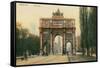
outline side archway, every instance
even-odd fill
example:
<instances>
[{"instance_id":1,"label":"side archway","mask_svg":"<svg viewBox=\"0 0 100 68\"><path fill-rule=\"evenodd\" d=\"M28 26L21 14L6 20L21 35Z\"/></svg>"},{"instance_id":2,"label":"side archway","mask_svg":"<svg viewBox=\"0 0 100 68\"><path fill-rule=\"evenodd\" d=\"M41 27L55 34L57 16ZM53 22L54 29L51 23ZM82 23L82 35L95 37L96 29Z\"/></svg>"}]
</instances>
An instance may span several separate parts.
<instances>
[{"instance_id":1,"label":"side archway","mask_svg":"<svg viewBox=\"0 0 100 68\"><path fill-rule=\"evenodd\" d=\"M65 46L66 48L66 54L68 55L72 55L72 48L73 50L72 46L72 42L71 41L67 41Z\"/></svg>"}]
</instances>

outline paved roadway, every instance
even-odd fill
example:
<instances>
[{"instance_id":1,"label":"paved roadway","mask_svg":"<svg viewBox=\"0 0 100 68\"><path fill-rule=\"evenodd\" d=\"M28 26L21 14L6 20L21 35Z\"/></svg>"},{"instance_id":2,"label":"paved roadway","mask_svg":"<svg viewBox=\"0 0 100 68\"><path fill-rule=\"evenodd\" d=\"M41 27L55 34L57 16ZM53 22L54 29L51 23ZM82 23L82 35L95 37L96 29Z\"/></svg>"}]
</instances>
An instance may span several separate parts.
<instances>
[{"instance_id":1,"label":"paved roadway","mask_svg":"<svg viewBox=\"0 0 100 68\"><path fill-rule=\"evenodd\" d=\"M87 61L95 61L96 60L96 56L91 56L93 57L79 55L77 53L76 57L75 55L73 56L69 56L69 59L67 55L62 55L64 56L60 55L56 55L42 56L37 56L29 58L27 59L29 60L25 60L17 59L16 64L17 65L24 65L37 64L42 64L55 63L59 63L70 62L74 62Z\"/></svg>"},{"instance_id":2,"label":"paved roadway","mask_svg":"<svg viewBox=\"0 0 100 68\"><path fill-rule=\"evenodd\" d=\"M37 56L33 58L28 58L28 60L22 60L18 59L16 62L16 65L23 65L36 64L41 64L54 63L59 63L68 62L68 58L67 55L62 55L64 56L60 55L51 55L47 56Z\"/></svg>"}]
</instances>

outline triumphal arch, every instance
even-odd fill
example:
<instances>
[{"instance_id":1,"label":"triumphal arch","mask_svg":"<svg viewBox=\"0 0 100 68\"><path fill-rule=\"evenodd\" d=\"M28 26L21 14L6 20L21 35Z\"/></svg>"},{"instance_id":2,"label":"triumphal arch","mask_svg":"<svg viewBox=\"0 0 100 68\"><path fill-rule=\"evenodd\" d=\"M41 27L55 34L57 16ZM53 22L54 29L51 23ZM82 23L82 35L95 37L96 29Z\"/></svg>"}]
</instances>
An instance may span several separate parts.
<instances>
[{"instance_id":1,"label":"triumphal arch","mask_svg":"<svg viewBox=\"0 0 100 68\"><path fill-rule=\"evenodd\" d=\"M52 17L50 18L40 18L40 24L39 28L40 32L40 55L47 55L54 54L54 40L57 35L58 35L62 36L63 40L62 38L62 55L66 54L66 46L67 42L70 42L71 44L71 53L74 54L75 52L75 45L76 47L75 42L75 28L76 30L75 25L75 19L69 18L71 19L67 18L64 18L63 13L61 13L59 9L57 11L52 13Z\"/></svg>"}]
</instances>

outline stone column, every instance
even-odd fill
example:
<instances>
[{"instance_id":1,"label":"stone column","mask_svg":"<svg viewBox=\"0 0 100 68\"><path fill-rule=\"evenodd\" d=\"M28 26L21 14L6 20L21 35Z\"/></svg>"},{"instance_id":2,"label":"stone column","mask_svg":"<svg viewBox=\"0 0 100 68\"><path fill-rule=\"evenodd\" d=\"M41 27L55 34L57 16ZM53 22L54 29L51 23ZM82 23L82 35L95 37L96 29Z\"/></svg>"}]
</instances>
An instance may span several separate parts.
<instances>
[{"instance_id":1,"label":"stone column","mask_svg":"<svg viewBox=\"0 0 100 68\"><path fill-rule=\"evenodd\" d=\"M53 36L51 32L50 37L50 54L53 54Z\"/></svg>"},{"instance_id":2,"label":"stone column","mask_svg":"<svg viewBox=\"0 0 100 68\"><path fill-rule=\"evenodd\" d=\"M65 31L63 34L63 39L61 40L63 40L62 44L63 46L62 45L63 50L63 54L65 54L66 50L65 52Z\"/></svg>"},{"instance_id":3,"label":"stone column","mask_svg":"<svg viewBox=\"0 0 100 68\"><path fill-rule=\"evenodd\" d=\"M76 43L75 35L75 31L73 34L73 53L75 56L76 52L76 44L75 41Z\"/></svg>"},{"instance_id":4,"label":"stone column","mask_svg":"<svg viewBox=\"0 0 100 68\"><path fill-rule=\"evenodd\" d=\"M42 46L43 48L43 37L41 31L40 33L40 55L44 54L43 53L42 50L43 50Z\"/></svg>"}]
</instances>

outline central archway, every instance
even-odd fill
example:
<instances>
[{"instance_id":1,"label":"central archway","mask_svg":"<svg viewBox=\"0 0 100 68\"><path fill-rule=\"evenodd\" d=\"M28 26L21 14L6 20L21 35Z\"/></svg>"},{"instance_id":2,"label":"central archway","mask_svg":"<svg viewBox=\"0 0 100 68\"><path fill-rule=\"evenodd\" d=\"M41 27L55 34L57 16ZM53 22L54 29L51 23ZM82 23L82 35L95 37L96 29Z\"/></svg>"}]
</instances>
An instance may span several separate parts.
<instances>
[{"instance_id":1,"label":"central archway","mask_svg":"<svg viewBox=\"0 0 100 68\"><path fill-rule=\"evenodd\" d=\"M53 51L54 49L54 54L62 54L62 44L63 40L62 42L62 36L58 35L56 37L55 35L53 46L54 44L54 48Z\"/></svg>"}]
</instances>

